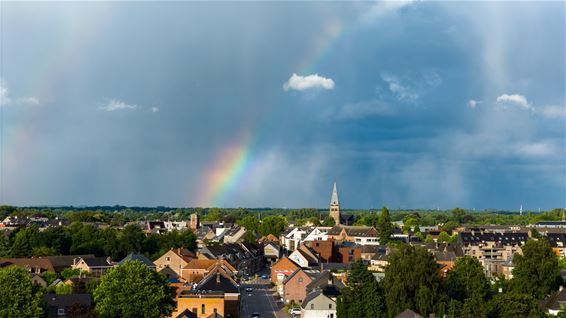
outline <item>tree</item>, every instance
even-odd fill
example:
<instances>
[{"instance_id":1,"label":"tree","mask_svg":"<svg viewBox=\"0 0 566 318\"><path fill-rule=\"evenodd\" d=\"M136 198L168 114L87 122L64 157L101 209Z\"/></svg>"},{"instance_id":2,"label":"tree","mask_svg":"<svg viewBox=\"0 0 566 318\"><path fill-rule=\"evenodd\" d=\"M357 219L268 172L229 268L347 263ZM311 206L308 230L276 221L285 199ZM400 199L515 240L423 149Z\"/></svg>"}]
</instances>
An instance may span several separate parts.
<instances>
[{"instance_id":1,"label":"tree","mask_svg":"<svg viewBox=\"0 0 566 318\"><path fill-rule=\"evenodd\" d=\"M460 224L464 222L464 219L466 215L466 211L460 208L455 208L451 211L452 215L452 216L455 222L460 223Z\"/></svg>"},{"instance_id":2,"label":"tree","mask_svg":"<svg viewBox=\"0 0 566 318\"><path fill-rule=\"evenodd\" d=\"M282 233L283 233L287 226L287 222L284 216L274 215L276 216L271 216L263 218L260 225L258 229L258 234L265 236L272 234L278 237Z\"/></svg>"},{"instance_id":3,"label":"tree","mask_svg":"<svg viewBox=\"0 0 566 318\"><path fill-rule=\"evenodd\" d=\"M13 243L11 247L10 253L12 257L28 257L32 256L32 252L33 248L38 246L39 232L37 226L32 226L20 229L15 235Z\"/></svg>"},{"instance_id":4,"label":"tree","mask_svg":"<svg viewBox=\"0 0 566 318\"><path fill-rule=\"evenodd\" d=\"M487 316L490 318L509 318L526 317L530 318L545 317L544 313L539 306L535 298L527 294L524 294L512 292L499 294L489 301L487 311Z\"/></svg>"},{"instance_id":5,"label":"tree","mask_svg":"<svg viewBox=\"0 0 566 318\"><path fill-rule=\"evenodd\" d=\"M442 301L441 282L438 270L438 266L432 255L423 248L402 244L398 250L391 253L388 258L389 264L385 269L385 277L383 281L384 290L386 291L386 301L388 312L391 317L395 316L407 308L412 308L424 316L437 312Z\"/></svg>"},{"instance_id":6,"label":"tree","mask_svg":"<svg viewBox=\"0 0 566 318\"><path fill-rule=\"evenodd\" d=\"M72 294L73 290L72 286L65 283L60 283L56 285L55 290L56 294L62 295L63 294Z\"/></svg>"},{"instance_id":7,"label":"tree","mask_svg":"<svg viewBox=\"0 0 566 318\"><path fill-rule=\"evenodd\" d=\"M342 291L342 295L338 298L337 307L337 318L343 318L372 317L384 317L385 313L385 303L383 290L371 272L367 270L367 266L360 260L351 264L351 270L348 278L349 286Z\"/></svg>"},{"instance_id":8,"label":"tree","mask_svg":"<svg viewBox=\"0 0 566 318\"><path fill-rule=\"evenodd\" d=\"M43 273L42 276L47 283L47 285L49 285L58 278L58 276L55 272L47 271Z\"/></svg>"},{"instance_id":9,"label":"tree","mask_svg":"<svg viewBox=\"0 0 566 318\"><path fill-rule=\"evenodd\" d=\"M62 278L66 280L72 277L76 277L80 275L81 272L80 269L65 268L61 273L60 272Z\"/></svg>"},{"instance_id":10,"label":"tree","mask_svg":"<svg viewBox=\"0 0 566 318\"><path fill-rule=\"evenodd\" d=\"M324 220L322 224L322 226L327 227L331 227L336 225L335 220L329 216L327 216Z\"/></svg>"},{"instance_id":11,"label":"tree","mask_svg":"<svg viewBox=\"0 0 566 318\"><path fill-rule=\"evenodd\" d=\"M0 269L0 317L12 318L27 317L42 317L43 313L41 296L41 292L31 282L29 272L22 268L12 266L4 269Z\"/></svg>"},{"instance_id":12,"label":"tree","mask_svg":"<svg viewBox=\"0 0 566 318\"><path fill-rule=\"evenodd\" d=\"M483 267L476 258L469 256L458 258L452 270L448 272L446 279L446 285L448 289L448 295L453 298L459 301L463 301L469 298L476 297L483 299L486 297L490 287L489 282L483 271Z\"/></svg>"},{"instance_id":13,"label":"tree","mask_svg":"<svg viewBox=\"0 0 566 318\"><path fill-rule=\"evenodd\" d=\"M102 317L152 317L169 316L175 308L175 303L168 283L165 277L161 274L151 269L137 261L128 261L123 265L117 266L109 271L101 278L100 283L94 291L94 298L96 305L96 309Z\"/></svg>"},{"instance_id":14,"label":"tree","mask_svg":"<svg viewBox=\"0 0 566 318\"><path fill-rule=\"evenodd\" d=\"M441 243L442 242L446 242L450 241L451 237L446 232L442 231L443 232L440 232L437 238L437 242Z\"/></svg>"},{"instance_id":15,"label":"tree","mask_svg":"<svg viewBox=\"0 0 566 318\"><path fill-rule=\"evenodd\" d=\"M383 207L379 218L378 227L378 232L380 243L380 244L385 245L390 239L393 233L393 225L392 225L390 216L389 211L386 207Z\"/></svg>"},{"instance_id":16,"label":"tree","mask_svg":"<svg viewBox=\"0 0 566 318\"><path fill-rule=\"evenodd\" d=\"M543 238L539 240L529 240L522 247L522 254L518 253L515 254L513 260L514 267L513 272L513 278L511 281L511 288L518 293L526 293L532 296L536 299L541 299L558 288L560 283L560 273L557 256L553 252L549 242Z\"/></svg>"},{"instance_id":17,"label":"tree","mask_svg":"<svg viewBox=\"0 0 566 318\"><path fill-rule=\"evenodd\" d=\"M431 234L427 234L425 240L426 243L433 243L434 241L433 236Z\"/></svg>"},{"instance_id":18,"label":"tree","mask_svg":"<svg viewBox=\"0 0 566 318\"><path fill-rule=\"evenodd\" d=\"M257 231L260 223L257 217L253 215L248 215L242 219L237 221L238 225L242 226L243 227L248 231Z\"/></svg>"}]
</instances>

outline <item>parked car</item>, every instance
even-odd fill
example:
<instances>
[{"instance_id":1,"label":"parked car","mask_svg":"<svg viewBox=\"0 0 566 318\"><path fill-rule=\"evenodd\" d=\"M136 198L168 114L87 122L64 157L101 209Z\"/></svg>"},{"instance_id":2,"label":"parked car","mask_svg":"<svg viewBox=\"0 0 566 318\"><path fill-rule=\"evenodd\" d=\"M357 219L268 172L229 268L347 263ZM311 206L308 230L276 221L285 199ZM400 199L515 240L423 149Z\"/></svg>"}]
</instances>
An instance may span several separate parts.
<instances>
[{"instance_id":1,"label":"parked car","mask_svg":"<svg viewBox=\"0 0 566 318\"><path fill-rule=\"evenodd\" d=\"M262 279L269 279L269 276L266 274L264 274L260 277L262 277Z\"/></svg>"},{"instance_id":2,"label":"parked car","mask_svg":"<svg viewBox=\"0 0 566 318\"><path fill-rule=\"evenodd\" d=\"M301 309L297 307L296 307L289 309L289 315L290 313L293 317L297 316L300 316L301 314Z\"/></svg>"},{"instance_id":3,"label":"parked car","mask_svg":"<svg viewBox=\"0 0 566 318\"><path fill-rule=\"evenodd\" d=\"M251 287L246 287L245 291L249 293L253 292L253 288Z\"/></svg>"},{"instance_id":4,"label":"parked car","mask_svg":"<svg viewBox=\"0 0 566 318\"><path fill-rule=\"evenodd\" d=\"M251 318L260 318L260 314L256 312L254 312L251 316Z\"/></svg>"}]
</instances>

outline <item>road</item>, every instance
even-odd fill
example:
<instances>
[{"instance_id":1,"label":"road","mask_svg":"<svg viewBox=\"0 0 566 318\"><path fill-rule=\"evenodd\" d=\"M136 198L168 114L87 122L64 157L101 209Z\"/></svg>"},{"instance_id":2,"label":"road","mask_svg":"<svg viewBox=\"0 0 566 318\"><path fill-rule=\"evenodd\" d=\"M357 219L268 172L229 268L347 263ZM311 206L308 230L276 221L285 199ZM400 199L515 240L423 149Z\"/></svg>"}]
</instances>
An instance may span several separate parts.
<instances>
[{"instance_id":1,"label":"road","mask_svg":"<svg viewBox=\"0 0 566 318\"><path fill-rule=\"evenodd\" d=\"M246 282L241 285L241 318L250 318L253 313L259 313L261 318L287 318L291 316L283 310L283 303L276 298L276 291L274 287L272 288L269 280L265 280L260 278ZM245 291L249 286L254 290L250 293Z\"/></svg>"}]
</instances>

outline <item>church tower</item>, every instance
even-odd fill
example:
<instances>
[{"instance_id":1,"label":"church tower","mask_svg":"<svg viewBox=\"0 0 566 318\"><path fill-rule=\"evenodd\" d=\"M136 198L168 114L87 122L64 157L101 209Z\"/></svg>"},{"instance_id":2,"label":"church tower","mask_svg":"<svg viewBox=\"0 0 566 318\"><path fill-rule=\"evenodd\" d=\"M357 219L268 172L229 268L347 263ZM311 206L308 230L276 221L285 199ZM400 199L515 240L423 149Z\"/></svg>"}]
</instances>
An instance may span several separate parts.
<instances>
[{"instance_id":1,"label":"church tower","mask_svg":"<svg viewBox=\"0 0 566 318\"><path fill-rule=\"evenodd\" d=\"M329 208L329 214L335 221L336 225L340 225L341 224L340 211L340 207L337 190L336 183L337 182L334 182L332 194L330 203Z\"/></svg>"}]
</instances>

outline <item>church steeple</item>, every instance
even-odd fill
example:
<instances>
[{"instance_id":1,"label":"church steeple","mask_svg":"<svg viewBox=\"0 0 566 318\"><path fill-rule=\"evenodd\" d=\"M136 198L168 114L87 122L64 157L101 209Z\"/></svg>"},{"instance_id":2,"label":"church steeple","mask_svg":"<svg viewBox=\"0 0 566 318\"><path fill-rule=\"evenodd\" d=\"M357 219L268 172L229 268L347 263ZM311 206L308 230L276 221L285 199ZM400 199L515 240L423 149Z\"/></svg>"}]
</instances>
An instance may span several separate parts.
<instances>
[{"instance_id":1,"label":"church steeple","mask_svg":"<svg viewBox=\"0 0 566 318\"><path fill-rule=\"evenodd\" d=\"M334 182L332 194L330 203L329 208L329 214L335 221L336 225L340 225L341 224L340 211L340 206L336 184L336 182Z\"/></svg>"}]
</instances>

